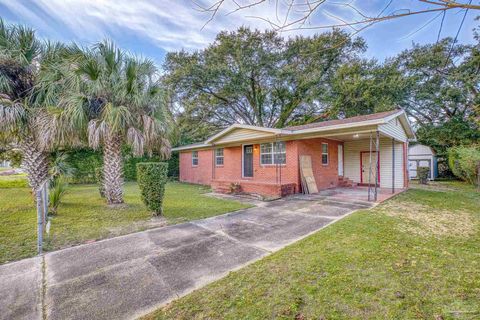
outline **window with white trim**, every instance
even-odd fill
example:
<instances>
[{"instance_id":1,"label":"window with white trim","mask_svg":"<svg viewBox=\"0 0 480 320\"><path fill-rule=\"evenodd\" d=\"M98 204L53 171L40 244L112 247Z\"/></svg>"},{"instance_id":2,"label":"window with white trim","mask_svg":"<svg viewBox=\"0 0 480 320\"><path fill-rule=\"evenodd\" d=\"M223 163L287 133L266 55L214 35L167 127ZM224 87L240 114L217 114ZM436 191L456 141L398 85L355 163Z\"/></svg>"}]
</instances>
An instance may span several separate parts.
<instances>
[{"instance_id":1,"label":"window with white trim","mask_svg":"<svg viewBox=\"0 0 480 320\"><path fill-rule=\"evenodd\" d=\"M198 166L199 159L198 158L198 151L192 151L192 166Z\"/></svg>"},{"instance_id":2,"label":"window with white trim","mask_svg":"<svg viewBox=\"0 0 480 320\"><path fill-rule=\"evenodd\" d=\"M219 148L215 150L215 162L217 166L223 166L224 162L224 150L223 148Z\"/></svg>"},{"instance_id":3,"label":"window with white trim","mask_svg":"<svg viewBox=\"0 0 480 320\"><path fill-rule=\"evenodd\" d=\"M279 164L286 164L286 146L285 142L276 142L274 143L266 143L260 145L260 165Z\"/></svg>"},{"instance_id":4,"label":"window with white trim","mask_svg":"<svg viewBox=\"0 0 480 320\"><path fill-rule=\"evenodd\" d=\"M328 144L329 143L322 143L322 165L328 165L329 161Z\"/></svg>"}]
</instances>

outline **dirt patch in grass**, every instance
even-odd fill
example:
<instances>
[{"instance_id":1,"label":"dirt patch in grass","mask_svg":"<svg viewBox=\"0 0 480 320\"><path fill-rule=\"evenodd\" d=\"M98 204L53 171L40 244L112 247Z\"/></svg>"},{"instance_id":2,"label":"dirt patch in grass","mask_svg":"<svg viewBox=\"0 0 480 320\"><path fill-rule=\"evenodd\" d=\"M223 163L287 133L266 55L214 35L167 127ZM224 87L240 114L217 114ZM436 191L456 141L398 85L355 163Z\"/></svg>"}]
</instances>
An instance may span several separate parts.
<instances>
[{"instance_id":1,"label":"dirt patch in grass","mask_svg":"<svg viewBox=\"0 0 480 320\"><path fill-rule=\"evenodd\" d=\"M399 231L405 232L427 237L433 236L440 237L448 236L465 237L472 236L475 232L475 222L470 213L460 210L455 210L435 209L431 207L413 202L404 202L393 201L386 203L379 208L381 212L389 216L401 218L402 222L398 226Z\"/></svg>"}]
</instances>

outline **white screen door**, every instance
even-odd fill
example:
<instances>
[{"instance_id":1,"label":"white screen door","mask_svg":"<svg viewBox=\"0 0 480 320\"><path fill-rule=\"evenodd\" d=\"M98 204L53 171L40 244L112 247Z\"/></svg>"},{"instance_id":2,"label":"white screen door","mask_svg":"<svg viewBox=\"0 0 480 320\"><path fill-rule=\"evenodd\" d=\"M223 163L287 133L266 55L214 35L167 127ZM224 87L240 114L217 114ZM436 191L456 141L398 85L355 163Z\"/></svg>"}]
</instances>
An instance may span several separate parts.
<instances>
[{"instance_id":1,"label":"white screen door","mask_svg":"<svg viewBox=\"0 0 480 320\"><path fill-rule=\"evenodd\" d=\"M343 145L339 144L338 147L338 175L340 176L344 176L344 172L343 155Z\"/></svg>"}]
</instances>

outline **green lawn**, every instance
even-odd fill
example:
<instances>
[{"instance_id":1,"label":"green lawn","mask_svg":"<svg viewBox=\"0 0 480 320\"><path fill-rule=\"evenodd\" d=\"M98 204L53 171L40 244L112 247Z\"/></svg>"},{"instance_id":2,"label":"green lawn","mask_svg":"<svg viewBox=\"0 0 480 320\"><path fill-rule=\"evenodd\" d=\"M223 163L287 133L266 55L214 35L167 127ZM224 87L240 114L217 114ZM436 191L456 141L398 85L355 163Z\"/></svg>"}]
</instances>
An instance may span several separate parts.
<instances>
[{"instance_id":1,"label":"green lawn","mask_svg":"<svg viewBox=\"0 0 480 320\"><path fill-rule=\"evenodd\" d=\"M58 214L53 218L50 234L45 241L46 250L53 250L68 246L128 233L166 224L178 223L212 216L247 207L239 202L216 199L203 195L208 189L202 186L177 183L167 183L164 207L164 214L166 219L152 219L150 213L141 202L138 188L136 183L126 183L125 188L125 200L128 205L124 208L109 208L99 196L97 187L93 185L72 186L58 210ZM33 199L28 188L14 188L11 181L24 181L24 178L1 177L0 190L0 263L36 255L36 214L33 204Z\"/></svg>"},{"instance_id":2,"label":"green lawn","mask_svg":"<svg viewBox=\"0 0 480 320\"><path fill-rule=\"evenodd\" d=\"M419 189L410 190L370 210L359 211L303 240L184 297L147 317L153 319L451 319L479 319L480 313L480 194L470 187L460 183L443 183Z\"/></svg>"}]
</instances>

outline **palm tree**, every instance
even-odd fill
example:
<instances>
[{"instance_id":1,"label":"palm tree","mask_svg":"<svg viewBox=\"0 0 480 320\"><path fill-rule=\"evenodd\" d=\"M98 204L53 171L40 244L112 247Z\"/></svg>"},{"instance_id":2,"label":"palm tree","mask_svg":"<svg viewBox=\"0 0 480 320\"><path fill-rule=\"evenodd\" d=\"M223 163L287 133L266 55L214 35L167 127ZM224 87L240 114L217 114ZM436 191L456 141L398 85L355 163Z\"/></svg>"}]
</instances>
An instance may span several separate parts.
<instances>
[{"instance_id":1,"label":"palm tree","mask_svg":"<svg viewBox=\"0 0 480 320\"><path fill-rule=\"evenodd\" d=\"M65 85L64 91L62 119L68 119L67 123L71 124L81 131L86 131L89 145L95 149L103 147L103 159L105 196L109 205L123 203L123 180L122 175L123 161L121 153L122 144L130 144L133 148L134 154L141 155L145 152L151 153L156 152L165 157L170 153L170 145L166 137L166 114L162 102L161 91L157 81L157 69L151 60L135 58L117 48L110 41L105 41L85 49L74 46L70 47L69 72L64 81Z\"/></svg>"},{"instance_id":2,"label":"palm tree","mask_svg":"<svg viewBox=\"0 0 480 320\"><path fill-rule=\"evenodd\" d=\"M0 18L0 138L3 143L18 147L23 153L22 167L26 170L29 184L33 190L37 190L48 178L48 151L55 143L55 134L59 132L56 125L58 118L50 113L44 102L47 100L39 97L44 96L36 88L41 79L42 72L56 63L62 48L60 44L42 43L37 39L33 30L19 25L6 25Z\"/></svg>"}]
</instances>

